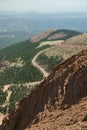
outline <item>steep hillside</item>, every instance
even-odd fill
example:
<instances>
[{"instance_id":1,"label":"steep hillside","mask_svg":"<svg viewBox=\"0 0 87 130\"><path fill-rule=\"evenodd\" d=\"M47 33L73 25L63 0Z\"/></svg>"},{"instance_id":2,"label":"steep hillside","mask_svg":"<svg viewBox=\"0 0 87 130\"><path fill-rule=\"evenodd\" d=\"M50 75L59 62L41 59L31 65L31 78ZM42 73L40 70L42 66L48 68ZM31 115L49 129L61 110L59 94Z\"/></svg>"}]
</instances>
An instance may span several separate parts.
<instances>
[{"instance_id":1,"label":"steep hillside","mask_svg":"<svg viewBox=\"0 0 87 130\"><path fill-rule=\"evenodd\" d=\"M79 52L80 52L85 49L87 48L87 45L81 45L81 46L76 44L72 45L70 42L70 44L66 44L64 41L62 44L59 44L52 47L46 50L38 56L37 61L38 65L39 63L41 67L42 66L47 72L51 72L51 71L56 64L57 66L57 64L62 62L73 55L78 53Z\"/></svg>"},{"instance_id":2,"label":"steep hillside","mask_svg":"<svg viewBox=\"0 0 87 130\"><path fill-rule=\"evenodd\" d=\"M79 128L86 128L87 130L87 50L85 50L78 54L73 56L61 64L57 65L53 70L50 75L46 78L44 80L29 96L23 98L12 114L5 118L2 125L0 127L1 130L25 130L23 129L30 130L42 130L46 129L51 130L61 130L66 129L70 130L75 130Z\"/></svg>"},{"instance_id":3,"label":"steep hillside","mask_svg":"<svg viewBox=\"0 0 87 130\"><path fill-rule=\"evenodd\" d=\"M33 44L28 40L29 41L24 41L24 42L13 45L3 49L0 52L0 63L8 61L9 64L8 65L4 71L5 72L0 73L0 86L3 85L14 83L23 83L37 81L41 80L43 77L42 73L35 67L32 65L31 61L36 54L40 51L51 46L48 45L44 46L45 47L37 48L39 44L40 43ZM37 72L37 76L36 74Z\"/></svg>"},{"instance_id":4,"label":"steep hillside","mask_svg":"<svg viewBox=\"0 0 87 130\"><path fill-rule=\"evenodd\" d=\"M77 35L81 34L80 33L76 31L66 30L51 30L46 32L26 41L13 45L10 46L1 50L0 51L0 64L2 61L7 62L8 62L8 66L4 70L3 68L4 72L0 73L0 86L8 84L16 83L24 83L29 82L38 81L42 80L43 76L41 72L37 68L32 65L31 61L34 56L39 52L42 50L47 48L51 46L50 44L39 47L38 46L40 45L41 41L49 40L53 40L62 39L60 40L66 39L73 36ZM34 42L35 42L35 44L31 43ZM1 70L2 72L2 67ZM27 76L26 74L27 72ZM37 72L37 76L36 74Z\"/></svg>"},{"instance_id":5,"label":"steep hillside","mask_svg":"<svg viewBox=\"0 0 87 130\"><path fill-rule=\"evenodd\" d=\"M86 49L87 47L87 34L85 33L83 34L79 34L81 35L74 36L70 38L63 40L63 37L61 42L61 40L57 41L56 41L52 43L52 41L43 42L39 45L41 46L47 44L47 43L51 45L52 44L54 43L56 45L52 47L40 54L38 58L37 57L37 61L46 71L50 72L54 66L63 61L64 60L65 60L75 54L81 51L82 50Z\"/></svg>"}]
</instances>

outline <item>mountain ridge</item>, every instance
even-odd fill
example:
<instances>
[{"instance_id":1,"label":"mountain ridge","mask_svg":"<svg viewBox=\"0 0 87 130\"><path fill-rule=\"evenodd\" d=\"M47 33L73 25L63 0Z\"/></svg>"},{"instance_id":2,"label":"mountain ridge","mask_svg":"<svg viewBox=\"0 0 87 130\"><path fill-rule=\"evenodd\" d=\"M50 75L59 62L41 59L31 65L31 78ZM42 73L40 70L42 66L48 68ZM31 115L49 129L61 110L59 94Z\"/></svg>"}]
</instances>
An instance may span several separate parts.
<instances>
[{"instance_id":1,"label":"mountain ridge","mask_svg":"<svg viewBox=\"0 0 87 130\"><path fill-rule=\"evenodd\" d=\"M30 39L30 42L34 43L39 42L46 41L59 40L65 40L71 37L82 34L82 33L77 31L65 29L61 29L57 30L58 29L51 29L53 30L48 30L48 31L35 36Z\"/></svg>"}]
</instances>

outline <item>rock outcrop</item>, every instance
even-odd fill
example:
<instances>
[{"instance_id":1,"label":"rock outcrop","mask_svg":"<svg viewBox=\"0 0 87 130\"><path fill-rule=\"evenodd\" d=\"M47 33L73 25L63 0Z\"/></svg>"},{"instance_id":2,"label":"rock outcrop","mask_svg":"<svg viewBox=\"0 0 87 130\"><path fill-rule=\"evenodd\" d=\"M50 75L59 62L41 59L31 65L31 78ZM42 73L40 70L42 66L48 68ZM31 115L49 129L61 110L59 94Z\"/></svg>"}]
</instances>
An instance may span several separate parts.
<instances>
[{"instance_id":1,"label":"rock outcrop","mask_svg":"<svg viewBox=\"0 0 87 130\"><path fill-rule=\"evenodd\" d=\"M4 119L2 125L0 126L0 130L25 130L27 127L27 129L33 125L50 117L52 119L56 119L53 115L52 117L52 112L56 113L54 115L58 116L57 119L61 118L60 117L65 119L63 122L66 120L64 115L65 111L67 116L69 110L70 114L73 118L75 114L75 120L69 119L70 122L71 120L71 124L74 124L82 119L81 117L79 120L78 116L85 116L87 111L87 109L83 104L84 108L84 111L82 115L82 113L78 113L77 110L79 102L84 98L86 98L85 101L86 104L87 100L87 50L85 50L78 54L73 56L67 60L60 64L55 67L50 75L46 78L44 80L29 96L23 98L20 102L18 106L14 111L14 112ZM74 113L73 115L73 105L77 107L75 108L74 107L74 111L76 109L76 113ZM39 128L36 129L36 127L31 130L39 130ZM59 128L56 127L51 129L56 130ZM69 121L66 125L70 125ZM81 107L83 106L79 105L81 109ZM59 114L60 112L61 110L61 114ZM48 130L50 128L46 129ZM77 117L76 115L77 112ZM62 128L60 129L61 130L62 130Z\"/></svg>"}]
</instances>

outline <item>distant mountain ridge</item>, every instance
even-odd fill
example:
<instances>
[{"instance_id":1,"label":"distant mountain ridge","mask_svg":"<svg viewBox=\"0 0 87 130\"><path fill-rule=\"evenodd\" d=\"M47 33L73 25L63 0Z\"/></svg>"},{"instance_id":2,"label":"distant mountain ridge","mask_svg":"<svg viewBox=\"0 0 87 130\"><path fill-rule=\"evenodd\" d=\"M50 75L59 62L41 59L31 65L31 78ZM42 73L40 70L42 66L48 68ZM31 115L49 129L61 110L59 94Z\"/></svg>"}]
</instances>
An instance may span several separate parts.
<instances>
[{"instance_id":1,"label":"distant mountain ridge","mask_svg":"<svg viewBox=\"0 0 87 130\"><path fill-rule=\"evenodd\" d=\"M21 55L22 53L22 51L27 51L26 53L28 54L28 50L26 49L32 48L38 46L40 42L50 40L48 41L57 40L65 40L74 36L78 35L82 34L81 33L77 31L67 30L66 29L56 30L52 29L54 30L50 30L46 32L42 33L41 34L31 38L31 39L18 43L14 45L12 45L1 50L0 51L0 61L3 55L4 56L5 54L5 59L8 60L8 59L12 59L12 55L13 56L15 61L17 59L15 58L22 57L20 58L25 57ZM32 42L36 43L34 46L32 43Z\"/></svg>"},{"instance_id":2,"label":"distant mountain ridge","mask_svg":"<svg viewBox=\"0 0 87 130\"><path fill-rule=\"evenodd\" d=\"M81 33L77 31L70 30L64 29L57 30L53 29L54 30L50 30L46 32L42 33L31 38L30 40L32 43L45 41L58 40L65 40L71 37L82 34L83 33Z\"/></svg>"}]
</instances>

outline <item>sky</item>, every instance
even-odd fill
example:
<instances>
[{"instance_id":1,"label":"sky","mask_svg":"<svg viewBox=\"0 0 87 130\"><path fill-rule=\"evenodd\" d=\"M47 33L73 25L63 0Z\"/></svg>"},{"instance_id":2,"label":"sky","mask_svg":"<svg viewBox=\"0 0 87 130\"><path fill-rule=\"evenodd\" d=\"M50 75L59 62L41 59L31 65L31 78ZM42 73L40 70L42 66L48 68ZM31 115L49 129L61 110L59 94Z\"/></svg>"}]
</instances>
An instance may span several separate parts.
<instances>
[{"instance_id":1,"label":"sky","mask_svg":"<svg viewBox=\"0 0 87 130\"><path fill-rule=\"evenodd\" d=\"M7 11L22 12L54 12L52 13L59 12L87 12L87 0L0 0L0 11Z\"/></svg>"}]
</instances>

